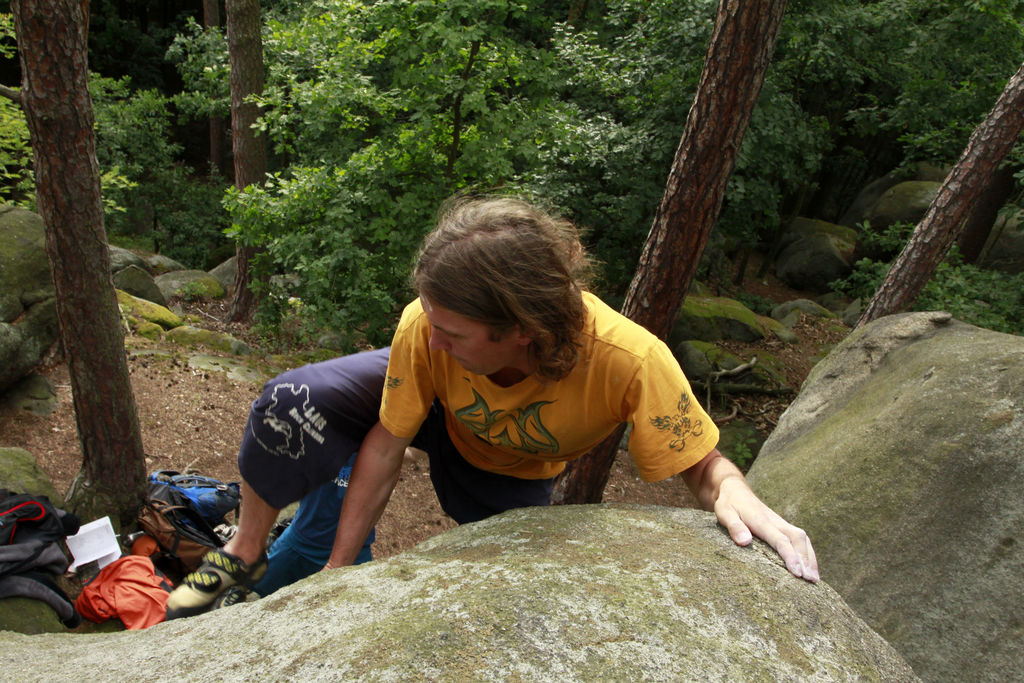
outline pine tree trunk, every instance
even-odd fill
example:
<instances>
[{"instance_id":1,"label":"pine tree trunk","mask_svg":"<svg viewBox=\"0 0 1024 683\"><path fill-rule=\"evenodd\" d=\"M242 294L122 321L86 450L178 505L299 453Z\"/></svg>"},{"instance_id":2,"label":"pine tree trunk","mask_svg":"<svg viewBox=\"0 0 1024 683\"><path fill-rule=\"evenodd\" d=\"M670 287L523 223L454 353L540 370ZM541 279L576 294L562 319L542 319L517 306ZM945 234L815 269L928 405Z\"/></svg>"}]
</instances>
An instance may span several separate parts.
<instances>
[{"instance_id":1,"label":"pine tree trunk","mask_svg":"<svg viewBox=\"0 0 1024 683\"><path fill-rule=\"evenodd\" d=\"M224 129L225 122L222 116L212 115L208 118L209 138L209 152L210 162L221 174L225 174ZM217 30L220 26L220 19L219 0L203 0L203 27L208 30Z\"/></svg>"},{"instance_id":2,"label":"pine tree trunk","mask_svg":"<svg viewBox=\"0 0 1024 683\"><path fill-rule=\"evenodd\" d=\"M145 462L136 409L126 362L121 320L112 282L95 149L92 105L87 85L86 6L79 0L36 1L18 0L12 3L23 76L22 99L34 151L38 209L46 225L46 248L53 276L61 341L68 363L77 425L83 453L83 467L70 493L67 506L86 519L107 515L118 525L132 526L145 493Z\"/></svg>"},{"instance_id":3,"label":"pine tree trunk","mask_svg":"<svg viewBox=\"0 0 1024 683\"><path fill-rule=\"evenodd\" d=\"M907 310L913 305L943 259L983 194L991 185L1002 160L1013 147L1024 125L1024 64L1010 80L991 111L973 133L961 157L944 181L928 210L893 265L858 322L858 327L883 316Z\"/></svg>"},{"instance_id":4,"label":"pine tree trunk","mask_svg":"<svg viewBox=\"0 0 1024 683\"><path fill-rule=\"evenodd\" d=\"M262 94L264 81L259 0L227 0L226 8L229 51L232 122L232 142L234 157L235 187L241 190L252 184L262 185L265 180L267 164L265 144L252 128L259 116L259 105L246 100L251 96ZM233 321L245 321L251 316L256 303L254 294L250 287L249 264L254 253L252 248L240 245L236 253L237 268L233 298L229 317Z\"/></svg>"},{"instance_id":5,"label":"pine tree trunk","mask_svg":"<svg viewBox=\"0 0 1024 683\"><path fill-rule=\"evenodd\" d=\"M739 0L721 0L695 101L691 108L661 202L621 312L665 340L696 271L700 256L719 213L729 177L767 71L786 4L785 0L752 3ZM622 427L588 454L570 463L556 485L553 501L560 503L600 502L622 436Z\"/></svg>"}]
</instances>

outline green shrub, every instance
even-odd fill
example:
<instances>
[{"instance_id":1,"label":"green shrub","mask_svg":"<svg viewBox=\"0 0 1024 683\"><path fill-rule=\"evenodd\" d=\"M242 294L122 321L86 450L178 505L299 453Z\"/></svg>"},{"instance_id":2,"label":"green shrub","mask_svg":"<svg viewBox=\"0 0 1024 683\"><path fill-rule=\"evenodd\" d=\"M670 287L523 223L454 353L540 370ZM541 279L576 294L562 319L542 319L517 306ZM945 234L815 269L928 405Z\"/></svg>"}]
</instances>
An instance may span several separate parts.
<instances>
[{"instance_id":1,"label":"green shrub","mask_svg":"<svg viewBox=\"0 0 1024 683\"><path fill-rule=\"evenodd\" d=\"M913 307L914 311L942 310L965 322L989 329L1019 335L1024 334L1024 274L1011 275L962 263L955 249L946 261L941 263ZM833 284L833 288L851 297L859 297L866 301L873 296L888 272L892 263L862 259L856 263L850 276Z\"/></svg>"}]
</instances>

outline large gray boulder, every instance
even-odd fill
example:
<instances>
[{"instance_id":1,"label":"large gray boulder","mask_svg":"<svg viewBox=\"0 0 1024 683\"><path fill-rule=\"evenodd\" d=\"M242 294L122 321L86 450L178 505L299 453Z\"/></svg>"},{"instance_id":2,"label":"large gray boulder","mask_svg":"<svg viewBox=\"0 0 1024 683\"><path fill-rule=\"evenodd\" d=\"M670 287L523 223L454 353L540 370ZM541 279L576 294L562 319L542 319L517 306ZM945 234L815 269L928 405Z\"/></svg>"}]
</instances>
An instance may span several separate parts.
<instances>
[{"instance_id":1,"label":"large gray boulder","mask_svg":"<svg viewBox=\"0 0 1024 683\"><path fill-rule=\"evenodd\" d=\"M228 259L209 271L209 274L218 280L226 292L230 294L233 290L237 273L237 257L233 256Z\"/></svg>"},{"instance_id":2,"label":"large gray boulder","mask_svg":"<svg viewBox=\"0 0 1024 683\"><path fill-rule=\"evenodd\" d=\"M54 292L45 249L45 229L41 217L34 213L17 207L3 206L0 210L0 394L12 386L28 373L38 364L58 340L58 332Z\"/></svg>"},{"instance_id":3,"label":"large gray boulder","mask_svg":"<svg viewBox=\"0 0 1024 683\"><path fill-rule=\"evenodd\" d=\"M0 631L0 669L9 680L62 680L71 672L89 672L108 681L136 681L144 670L146 680L447 681L572 681L837 680L914 681L913 673L885 641L868 628L826 584L812 585L788 575L770 549L735 547L709 513L671 508L570 506L516 510L444 533L397 557L317 574L261 600L137 631L83 637L72 634L26 636Z\"/></svg>"},{"instance_id":4,"label":"large gray boulder","mask_svg":"<svg viewBox=\"0 0 1024 683\"><path fill-rule=\"evenodd\" d=\"M808 531L816 549L823 576L863 618L901 652L923 679L934 681L1000 681L1024 679L1024 634L1021 618L1024 595L1024 555L1020 548L1024 524L1024 338L990 331L956 321L942 313L918 313L885 317L855 331L816 366L761 451L748 476L756 492L783 516Z\"/></svg>"}]
</instances>

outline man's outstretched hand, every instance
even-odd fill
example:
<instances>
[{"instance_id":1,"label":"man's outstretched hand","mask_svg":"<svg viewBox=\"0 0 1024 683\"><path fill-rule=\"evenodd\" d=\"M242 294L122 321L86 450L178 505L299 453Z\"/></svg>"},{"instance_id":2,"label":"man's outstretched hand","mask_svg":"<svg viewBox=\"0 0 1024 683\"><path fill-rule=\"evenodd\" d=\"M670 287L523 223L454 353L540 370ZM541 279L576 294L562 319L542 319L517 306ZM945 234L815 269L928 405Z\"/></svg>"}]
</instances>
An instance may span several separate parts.
<instances>
[{"instance_id":1,"label":"man's outstretched hand","mask_svg":"<svg viewBox=\"0 0 1024 683\"><path fill-rule=\"evenodd\" d=\"M734 542L742 546L749 545L754 534L773 547L780 555L789 571L794 575L814 583L819 582L818 564L809 538L803 530L789 523L757 498L744 479L737 477L727 477L721 482L717 499L714 506L714 511L719 521L728 531Z\"/></svg>"},{"instance_id":2,"label":"man's outstretched hand","mask_svg":"<svg viewBox=\"0 0 1024 683\"><path fill-rule=\"evenodd\" d=\"M809 538L803 530L789 523L760 500L754 493L737 467L714 448L706 457L680 474L706 510L714 510L719 521L728 531L734 542L742 546L749 545L754 535L760 538L777 550L791 574L813 583L819 582L818 564Z\"/></svg>"}]
</instances>

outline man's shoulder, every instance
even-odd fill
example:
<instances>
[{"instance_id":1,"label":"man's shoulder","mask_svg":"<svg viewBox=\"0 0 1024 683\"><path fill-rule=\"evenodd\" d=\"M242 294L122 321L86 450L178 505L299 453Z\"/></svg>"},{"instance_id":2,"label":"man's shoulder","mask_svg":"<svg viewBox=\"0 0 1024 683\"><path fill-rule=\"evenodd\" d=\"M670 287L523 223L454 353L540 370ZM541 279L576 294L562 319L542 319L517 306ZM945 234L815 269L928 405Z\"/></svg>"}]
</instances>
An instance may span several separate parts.
<instances>
[{"instance_id":1,"label":"man's shoulder","mask_svg":"<svg viewBox=\"0 0 1024 683\"><path fill-rule=\"evenodd\" d=\"M404 308L399 321L396 331L402 331L419 324L423 324L425 320L425 314L423 309L421 300L417 297L407 304Z\"/></svg>"},{"instance_id":2,"label":"man's shoulder","mask_svg":"<svg viewBox=\"0 0 1024 683\"><path fill-rule=\"evenodd\" d=\"M584 298L588 311L585 333L589 334L594 340L595 345L617 349L635 356L644 357L649 353L651 348L658 343L658 338L642 326L626 317L591 293L584 293Z\"/></svg>"}]
</instances>

